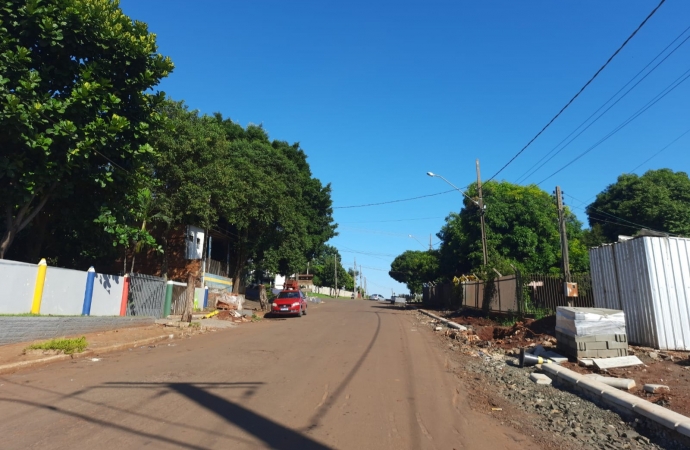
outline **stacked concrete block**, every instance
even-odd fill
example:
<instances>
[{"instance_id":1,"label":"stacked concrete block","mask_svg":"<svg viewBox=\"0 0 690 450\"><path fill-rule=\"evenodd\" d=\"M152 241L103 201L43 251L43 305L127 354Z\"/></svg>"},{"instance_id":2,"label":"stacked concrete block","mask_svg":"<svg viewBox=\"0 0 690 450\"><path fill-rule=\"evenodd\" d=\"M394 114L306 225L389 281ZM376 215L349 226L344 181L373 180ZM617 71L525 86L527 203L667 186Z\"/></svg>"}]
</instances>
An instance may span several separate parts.
<instances>
[{"instance_id":1,"label":"stacked concrete block","mask_svg":"<svg viewBox=\"0 0 690 450\"><path fill-rule=\"evenodd\" d=\"M577 358L600 358L624 356L628 356L628 341L625 329L625 317L622 311L598 308L558 307L557 312L556 328L557 348L562 353Z\"/></svg>"}]
</instances>

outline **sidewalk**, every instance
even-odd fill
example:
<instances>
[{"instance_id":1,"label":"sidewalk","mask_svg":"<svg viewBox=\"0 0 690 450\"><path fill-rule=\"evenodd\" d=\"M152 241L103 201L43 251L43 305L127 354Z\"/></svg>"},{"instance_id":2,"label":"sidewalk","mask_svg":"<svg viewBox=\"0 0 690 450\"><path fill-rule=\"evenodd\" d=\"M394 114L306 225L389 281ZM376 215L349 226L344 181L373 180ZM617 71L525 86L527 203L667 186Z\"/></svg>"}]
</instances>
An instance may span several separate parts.
<instances>
[{"instance_id":1,"label":"sidewalk","mask_svg":"<svg viewBox=\"0 0 690 450\"><path fill-rule=\"evenodd\" d=\"M28 342L0 346L0 374L12 372L25 368L61 360L87 357L92 358L100 354L145 345L152 345L160 341L170 341L207 332L208 330L195 327L180 328L157 324L145 326L126 328L101 332L83 334L86 338L88 345L84 352L72 355L56 354L50 351L41 352L35 351L24 354L24 349L34 342ZM80 336L65 336L71 338Z\"/></svg>"}]
</instances>

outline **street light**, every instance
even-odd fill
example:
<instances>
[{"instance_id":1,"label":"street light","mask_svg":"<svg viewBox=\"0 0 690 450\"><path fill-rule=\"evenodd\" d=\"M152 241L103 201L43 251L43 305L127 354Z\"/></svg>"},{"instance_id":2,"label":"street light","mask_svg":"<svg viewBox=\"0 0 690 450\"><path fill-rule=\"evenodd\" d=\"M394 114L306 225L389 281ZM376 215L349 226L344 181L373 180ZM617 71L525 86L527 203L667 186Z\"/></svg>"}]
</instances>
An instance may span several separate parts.
<instances>
[{"instance_id":1,"label":"street light","mask_svg":"<svg viewBox=\"0 0 690 450\"><path fill-rule=\"evenodd\" d=\"M440 178L459 192L467 198L478 207L480 211L481 233L482 239L483 261L486 266L488 262L488 256L486 238L485 224L484 215L486 206L483 204L483 200L481 194L481 187L480 190L480 194L479 201L476 201L470 197L463 191L442 176L431 172L427 172L427 176ZM479 179L479 171L478 173L478 181ZM478 186L480 186L479 181L478 182ZM477 164L478 166L478 159Z\"/></svg>"},{"instance_id":2,"label":"street light","mask_svg":"<svg viewBox=\"0 0 690 450\"><path fill-rule=\"evenodd\" d=\"M470 197L463 191L446 179L442 176L437 174L435 174L432 172L427 172L427 175L431 177L437 177L442 179L443 180L448 184L458 191L476 205L479 206L479 203Z\"/></svg>"},{"instance_id":3,"label":"street light","mask_svg":"<svg viewBox=\"0 0 690 450\"><path fill-rule=\"evenodd\" d=\"M410 238L412 238L418 242L422 247L426 249L426 246L419 241L416 237L410 234L407 236Z\"/></svg>"}]
</instances>

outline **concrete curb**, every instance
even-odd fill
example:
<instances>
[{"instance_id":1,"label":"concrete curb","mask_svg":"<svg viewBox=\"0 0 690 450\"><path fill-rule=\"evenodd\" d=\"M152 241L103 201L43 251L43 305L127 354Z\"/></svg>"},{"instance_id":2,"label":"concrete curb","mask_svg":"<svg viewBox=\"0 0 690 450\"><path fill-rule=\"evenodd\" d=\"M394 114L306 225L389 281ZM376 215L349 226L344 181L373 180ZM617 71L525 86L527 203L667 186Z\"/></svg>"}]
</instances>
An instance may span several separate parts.
<instances>
[{"instance_id":1,"label":"concrete curb","mask_svg":"<svg viewBox=\"0 0 690 450\"><path fill-rule=\"evenodd\" d=\"M464 331L468 328L461 325L430 313L422 309L418 309L418 311L443 323L450 328L458 329L459 330Z\"/></svg>"},{"instance_id":2,"label":"concrete curb","mask_svg":"<svg viewBox=\"0 0 690 450\"><path fill-rule=\"evenodd\" d=\"M604 402L617 408L646 418L658 424L675 431L686 437L690 437L690 418L677 413L638 397L582 375L569 369L554 364L542 365L541 370L562 382L569 384Z\"/></svg>"},{"instance_id":3,"label":"concrete curb","mask_svg":"<svg viewBox=\"0 0 690 450\"><path fill-rule=\"evenodd\" d=\"M83 352L70 355L56 355L34 360L26 361L22 361L10 364L0 365L0 374L14 371L20 369L29 368L64 360L85 358L126 349L150 344L164 340L170 340L170 334L139 340L127 343L114 345L93 350L86 350Z\"/></svg>"}]
</instances>

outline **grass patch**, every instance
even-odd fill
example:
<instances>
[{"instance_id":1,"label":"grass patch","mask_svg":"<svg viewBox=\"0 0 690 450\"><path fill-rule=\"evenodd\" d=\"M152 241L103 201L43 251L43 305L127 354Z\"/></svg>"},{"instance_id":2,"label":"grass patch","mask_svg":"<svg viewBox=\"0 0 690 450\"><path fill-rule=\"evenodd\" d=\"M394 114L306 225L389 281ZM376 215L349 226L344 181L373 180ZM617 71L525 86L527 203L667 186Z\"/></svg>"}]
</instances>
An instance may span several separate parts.
<instances>
[{"instance_id":1,"label":"grass patch","mask_svg":"<svg viewBox=\"0 0 690 450\"><path fill-rule=\"evenodd\" d=\"M79 338L69 339L62 338L54 339L41 343L30 345L32 346L27 347L28 350L57 350L62 351L66 354L80 353L84 351L88 345L85 336Z\"/></svg>"},{"instance_id":2,"label":"grass patch","mask_svg":"<svg viewBox=\"0 0 690 450\"><path fill-rule=\"evenodd\" d=\"M350 299L349 295L348 297L343 296L335 297L325 294L316 293L312 292L308 292L307 295L308 297L327 298L331 299L335 298L344 299Z\"/></svg>"}]
</instances>

